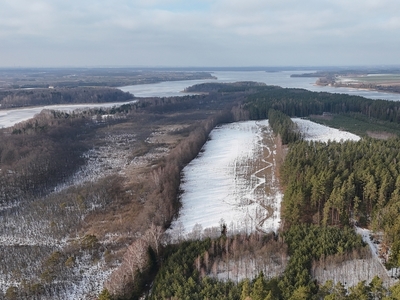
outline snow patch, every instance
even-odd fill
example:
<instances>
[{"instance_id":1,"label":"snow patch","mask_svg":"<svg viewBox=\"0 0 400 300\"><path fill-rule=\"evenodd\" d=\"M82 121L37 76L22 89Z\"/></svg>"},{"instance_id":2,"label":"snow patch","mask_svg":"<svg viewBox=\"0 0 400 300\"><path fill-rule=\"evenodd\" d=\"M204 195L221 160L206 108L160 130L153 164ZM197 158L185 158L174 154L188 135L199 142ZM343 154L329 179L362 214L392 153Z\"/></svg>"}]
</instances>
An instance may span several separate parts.
<instances>
[{"instance_id":1,"label":"snow patch","mask_svg":"<svg viewBox=\"0 0 400 300\"><path fill-rule=\"evenodd\" d=\"M322 125L308 120L297 118L293 118L292 120L298 127L300 131L303 135L306 141L316 141L323 142L334 141L338 142L347 140L356 141L360 140L360 137L354 134L344 131Z\"/></svg>"},{"instance_id":2,"label":"snow patch","mask_svg":"<svg viewBox=\"0 0 400 300\"><path fill-rule=\"evenodd\" d=\"M184 192L181 199L182 205L179 218L172 224L172 233L177 230L189 232L197 225L201 225L203 229L221 226L222 222L228 225L229 233L244 232L249 233L256 230L267 232L276 231L280 225L280 205L282 197L274 171L276 167L274 157L275 151L266 146L263 139L269 139L273 141L273 135L267 120L257 122L251 121L228 124L215 128L210 135L210 139L204 146L199 156L184 168L181 188ZM269 172L263 172L269 168L273 169Z\"/></svg>"}]
</instances>

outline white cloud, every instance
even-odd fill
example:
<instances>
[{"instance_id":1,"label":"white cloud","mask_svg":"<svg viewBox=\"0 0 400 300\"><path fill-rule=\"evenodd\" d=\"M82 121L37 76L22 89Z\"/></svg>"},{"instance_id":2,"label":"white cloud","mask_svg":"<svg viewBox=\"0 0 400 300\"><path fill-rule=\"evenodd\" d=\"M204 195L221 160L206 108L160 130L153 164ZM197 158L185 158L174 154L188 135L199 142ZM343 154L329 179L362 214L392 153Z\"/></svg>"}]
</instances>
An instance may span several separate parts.
<instances>
[{"instance_id":1,"label":"white cloud","mask_svg":"<svg viewBox=\"0 0 400 300\"><path fill-rule=\"evenodd\" d=\"M290 0L198 0L194 1L180 0L121 0L117 2L109 0L71 0L67 1L57 0L3 0L0 19L0 66L9 65L21 60L22 50L12 51L17 44L28 51L47 51L47 58L55 53L63 56L66 64L80 64L87 60L91 64L104 65L106 60L113 64L147 64L178 65L182 62L193 65L198 64L217 65L221 63L232 65L238 64L238 60L254 65L261 64L273 64L277 61L294 62L309 59L311 50L316 64L331 64L325 57L342 57L348 65L354 57L354 64L370 62L378 64L396 62L397 58L394 54L386 56L384 62L373 49L362 58L340 52L340 48L356 49L372 43L364 38L376 37L380 44L400 45L395 33L400 28L400 18L396 15L400 8L400 1L394 0L334 1L312 0L305 2ZM263 54L266 48L269 52L270 59ZM31 64L44 62L36 60Z\"/></svg>"}]
</instances>

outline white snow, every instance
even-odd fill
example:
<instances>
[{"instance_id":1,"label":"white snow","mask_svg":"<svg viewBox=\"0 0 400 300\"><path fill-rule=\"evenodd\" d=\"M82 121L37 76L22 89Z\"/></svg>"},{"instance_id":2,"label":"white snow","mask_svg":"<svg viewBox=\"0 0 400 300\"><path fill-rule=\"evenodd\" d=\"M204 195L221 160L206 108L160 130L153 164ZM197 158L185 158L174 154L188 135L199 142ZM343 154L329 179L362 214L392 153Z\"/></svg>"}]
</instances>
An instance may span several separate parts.
<instances>
[{"instance_id":1,"label":"white snow","mask_svg":"<svg viewBox=\"0 0 400 300\"><path fill-rule=\"evenodd\" d=\"M273 139L273 134L266 120L258 122L251 121L228 124L215 128L210 135L211 140L207 142L203 148L203 152L187 166L183 169L182 198L182 207L179 218L172 225L172 232L184 228L185 232L190 232L196 224L204 228L219 227L222 221L228 225L228 229L231 233L243 231L250 232L255 230L266 231L276 231L280 224L280 206L282 195L277 185L278 183L274 175L270 175L267 179L263 171L268 168L274 169L270 173L275 174L274 170L276 165L265 160L269 158L274 162L273 158L275 154L274 150L267 147L263 142L264 138Z\"/></svg>"},{"instance_id":2,"label":"white snow","mask_svg":"<svg viewBox=\"0 0 400 300\"><path fill-rule=\"evenodd\" d=\"M356 141L360 140L360 137L354 134L344 131L322 125L308 120L297 118L292 118L293 122L297 125L299 129L303 134L305 140L310 141L318 141L322 142L335 141L339 142L343 140L349 140Z\"/></svg>"},{"instance_id":3,"label":"white snow","mask_svg":"<svg viewBox=\"0 0 400 300\"><path fill-rule=\"evenodd\" d=\"M382 280L385 287L390 287L399 280L396 279L398 269L388 270L384 266L383 261L379 256L379 246L371 239L372 233L370 230L364 228L356 227L355 228L356 233L360 235L365 243L368 244L371 251L371 257L363 259L357 259L347 260L340 262L312 268L312 273L315 279L322 283L326 282L327 280L331 280L335 283L340 282L347 288L355 285L361 281L366 281L368 284L375 276L379 276Z\"/></svg>"},{"instance_id":4,"label":"white snow","mask_svg":"<svg viewBox=\"0 0 400 300\"><path fill-rule=\"evenodd\" d=\"M372 242L371 237L371 231L367 229L359 227L355 227L356 233L362 236L363 241L368 244L369 247L371 251L373 257L378 258L378 249L377 245Z\"/></svg>"},{"instance_id":5,"label":"white snow","mask_svg":"<svg viewBox=\"0 0 400 300\"><path fill-rule=\"evenodd\" d=\"M356 233L362 236L363 240L369 247L370 248L373 259L378 262L385 274L388 278L394 277L397 278L399 275L400 268L394 268L388 271L384 265L384 261L380 256L379 254L380 250L379 244L374 242L372 238L373 234L369 229L359 227L355 227ZM398 280L397 280L393 280L393 282Z\"/></svg>"},{"instance_id":6,"label":"white snow","mask_svg":"<svg viewBox=\"0 0 400 300\"><path fill-rule=\"evenodd\" d=\"M268 120L258 122L251 121L228 124L215 128L210 135L211 140L207 142L203 148L202 153L187 166L183 169L183 180L181 187L183 194L181 199L182 205L179 218L173 222L171 234L180 237L186 233L191 233L195 226L205 229L220 226L222 222L228 225L228 229L231 233L240 232L250 232L257 230L265 232L272 231L277 231L280 225L280 206L283 194L279 191L279 185L273 171L276 167L275 160L275 150L266 146L265 139L273 140L273 134L268 124ZM303 134L305 139L324 142L350 140L357 141L361 138L351 133L318 124L304 119L294 118L293 120ZM271 167L273 172L262 172Z\"/></svg>"},{"instance_id":7,"label":"white snow","mask_svg":"<svg viewBox=\"0 0 400 300\"><path fill-rule=\"evenodd\" d=\"M110 108L116 106L116 107L120 106L124 104L133 103L137 102L137 100L133 101L125 102L101 103L74 104L66 105L52 105L35 107L23 108L0 110L0 128L6 127L10 127L20 122L28 120L34 117L35 115L40 113L43 109L63 111L66 112L71 112L75 110L80 110L98 107Z\"/></svg>"},{"instance_id":8,"label":"white snow","mask_svg":"<svg viewBox=\"0 0 400 300\"><path fill-rule=\"evenodd\" d=\"M70 178L65 182L55 187L54 191L58 192L71 186L77 186L86 182L94 182L102 178L115 173L123 174L127 166L131 163L129 158L131 151L130 146L131 148L132 143L136 141L136 134L115 134L115 135L98 138L104 144L101 146L95 147L84 153L82 157L86 160L86 163Z\"/></svg>"},{"instance_id":9,"label":"white snow","mask_svg":"<svg viewBox=\"0 0 400 300\"><path fill-rule=\"evenodd\" d=\"M331 279L335 285L340 282L347 288L357 285L361 281L366 281L368 284L375 276L379 276L383 281L384 286L389 287L396 281L389 277L380 263L373 257L363 259L353 259L335 263L321 267L312 268L312 274L315 279L322 284Z\"/></svg>"}]
</instances>

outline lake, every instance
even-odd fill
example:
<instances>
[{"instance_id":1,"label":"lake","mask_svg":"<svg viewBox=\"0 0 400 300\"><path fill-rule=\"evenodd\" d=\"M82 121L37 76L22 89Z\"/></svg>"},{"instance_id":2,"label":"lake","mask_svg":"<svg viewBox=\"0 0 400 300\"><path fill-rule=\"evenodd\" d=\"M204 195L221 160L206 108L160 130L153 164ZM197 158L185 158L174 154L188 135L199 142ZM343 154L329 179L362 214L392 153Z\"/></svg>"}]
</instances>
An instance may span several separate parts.
<instances>
[{"instance_id":1,"label":"lake","mask_svg":"<svg viewBox=\"0 0 400 300\"><path fill-rule=\"evenodd\" d=\"M372 99L382 99L394 101L400 101L400 94L379 92L352 88L338 88L327 86L318 86L314 84L317 78L303 77L289 77L293 74L297 74L310 73L310 71L286 71L276 72L254 71L218 71L214 72L209 72L218 79L175 81L120 87L122 91L133 93L137 97L166 97L188 95L192 94L182 92L185 88L199 83L214 82L227 83L241 81L250 81L261 82L270 85L275 85L287 88L300 88L320 92L341 93L361 96Z\"/></svg>"},{"instance_id":2,"label":"lake","mask_svg":"<svg viewBox=\"0 0 400 300\"><path fill-rule=\"evenodd\" d=\"M400 94L388 93L348 88L337 88L326 86L318 86L314 84L317 78L297 77L289 77L293 74L309 73L311 71L284 71L276 72L254 71L221 71L209 72L218 79L196 80L172 81L150 84L145 84L120 87L122 91L129 92L138 97L165 97L189 95L194 94L181 92L186 88L199 83L214 82L227 83L241 81L249 81L262 82L268 85L275 85L288 88L300 88L312 91L320 91L334 93L343 93L353 95L357 95L372 99L382 99L396 101L400 101ZM63 105L51 106L46 106L5 110L0 110L0 127L8 127L31 118L44 109L53 109L67 111L77 109L99 107L109 107L124 104L122 103L107 103L99 104L94 104Z\"/></svg>"}]
</instances>

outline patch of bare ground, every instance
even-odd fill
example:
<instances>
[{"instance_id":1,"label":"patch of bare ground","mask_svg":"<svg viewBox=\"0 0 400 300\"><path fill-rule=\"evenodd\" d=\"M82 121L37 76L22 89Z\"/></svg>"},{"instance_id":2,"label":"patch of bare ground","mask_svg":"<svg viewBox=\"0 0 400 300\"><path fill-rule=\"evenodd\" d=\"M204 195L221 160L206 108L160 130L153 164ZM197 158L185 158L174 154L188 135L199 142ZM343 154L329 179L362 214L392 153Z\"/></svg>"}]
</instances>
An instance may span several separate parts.
<instances>
[{"instance_id":1,"label":"patch of bare ground","mask_svg":"<svg viewBox=\"0 0 400 300\"><path fill-rule=\"evenodd\" d=\"M381 131L383 132L372 131L368 131L366 132L368 136L374 138L383 140L387 140L387 139L396 137L396 135L392 133Z\"/></svg>"}]
</instances>

